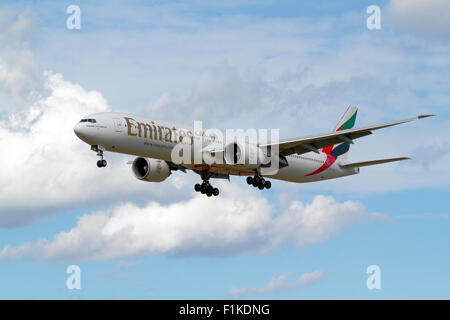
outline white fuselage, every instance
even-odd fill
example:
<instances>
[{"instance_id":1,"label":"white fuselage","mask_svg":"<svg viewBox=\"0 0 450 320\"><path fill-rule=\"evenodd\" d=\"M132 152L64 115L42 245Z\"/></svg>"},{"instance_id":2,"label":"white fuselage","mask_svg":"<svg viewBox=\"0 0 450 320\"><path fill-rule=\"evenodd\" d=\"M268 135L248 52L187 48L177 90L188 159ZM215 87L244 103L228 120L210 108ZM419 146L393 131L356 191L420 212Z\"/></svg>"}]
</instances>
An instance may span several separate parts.
<instances>
[{"instance_id":1,"label":"white fuselage","mask_svg":"<svg viewBox=\"0 0 450 320\"><path fill-rule=\"evenodd\" d=\"M195 142L201 142L203 146L211 146L223 149L223 141L214 141L198 132L196 133L192 127L161 121L151 120L131 115L119 113L98 113L82 118L86 119L95 119L95 122L80 122L73 127L76 134L83 141L92 146L102 146L108 151L168 161L172 161L172 150L179 143L193 144ZM286 157L288 165L279 169L274 175L261 168L261 175L275 179L296 182L310 182L341 177L358 173L360 169L344 169L340 167L338 161L331 160L328 155L322 152L318 153L311 152L302 154L291 154ZM221 164L210 165L195 163L182 165L188 169L201 170L208 170L216 174L248 176L255 174L254 170L237 165Z\"/></svg>"}]
</instances>

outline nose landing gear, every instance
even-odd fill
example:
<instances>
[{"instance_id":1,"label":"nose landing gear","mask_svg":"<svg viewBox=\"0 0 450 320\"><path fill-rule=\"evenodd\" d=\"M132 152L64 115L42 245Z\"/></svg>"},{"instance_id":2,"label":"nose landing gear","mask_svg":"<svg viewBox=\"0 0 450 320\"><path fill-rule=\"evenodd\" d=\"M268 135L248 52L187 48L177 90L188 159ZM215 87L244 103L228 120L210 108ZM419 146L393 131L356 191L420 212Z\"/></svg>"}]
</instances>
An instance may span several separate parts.
<instances>
[{"instance_id":1,"label":"nose landing gear","mask_svg":"<svg viewBox=\"0 0 450 320\"><path fill-rule=\"evenodd\" d=\"M105 149L104 147L100 146L92 146L91 149L92 150L96 152L97 152L97 156L101 157L99 158L101 159L97 161L97 167L99 168L106 167L107 165L107 161L103 159L103 152Z\"/></svg>"},{"instance_id":2,"label":"nose landing gear","mask_svg":"<svg viewBox=\"0 0 450 320\"><path fill-rule=\"evenodd\" d=\"M266 180L261 176L257 174L256 173L254 177L249 176L246 181L247 181L248 184L258 188L258 189L263 190L264 188L269 189L271 188L271 182L267 180Z\"/></svg>"}]
</instances>

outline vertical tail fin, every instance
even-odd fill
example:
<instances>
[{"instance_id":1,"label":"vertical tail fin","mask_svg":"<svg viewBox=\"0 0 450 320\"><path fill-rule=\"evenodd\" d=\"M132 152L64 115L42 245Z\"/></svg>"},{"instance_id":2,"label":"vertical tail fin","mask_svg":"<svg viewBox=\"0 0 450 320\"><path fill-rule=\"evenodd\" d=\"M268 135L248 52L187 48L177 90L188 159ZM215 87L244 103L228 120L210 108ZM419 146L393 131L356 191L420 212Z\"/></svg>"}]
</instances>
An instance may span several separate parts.
<instances>
[{"instance_id":1,"label":"vertical tail fin","mask_svg":"<svg viewBox=\"0 0 450 320\"><path fill-rule=\"evenodd\" d=\"M344 114L336 126L335 131L347 130L353 128L356 119L358 108L354 106L350 106ZM322 149L322 152L329 154L335 157L335 158L346 159L348 155L350 144L346 142L336 145L328 146Z\"/></svg>"},{"instance_id":2,"label":"vertical tail fin","mask_svg":"<svg viewBox=\"0 0 450 320\"><path fill-rule=\"evenodd\" d=\"M339 131L353 128L354 126L357 114L358 108L354 106L350 106L346 111L339 122L335 129L335 131Z\"/></svg>"}]
</instances>

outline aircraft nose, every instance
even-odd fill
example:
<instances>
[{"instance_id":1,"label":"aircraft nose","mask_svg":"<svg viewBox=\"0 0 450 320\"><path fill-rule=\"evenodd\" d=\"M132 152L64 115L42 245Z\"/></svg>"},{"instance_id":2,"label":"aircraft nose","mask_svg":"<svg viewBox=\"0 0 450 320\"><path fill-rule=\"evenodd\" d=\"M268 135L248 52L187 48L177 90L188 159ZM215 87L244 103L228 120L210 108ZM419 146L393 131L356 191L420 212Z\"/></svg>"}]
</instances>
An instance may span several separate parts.
<instances>
[{"instance_id":1,"label":"aircraft nose","mask_svg":"<svg viewBox=\"0 0 450 320\"><path fill-rule=\"evenodd\" d=\"M83 129L81 123L77 123L74 127L73 129L75 134L80 138L84 137L83 136Z\"/></svg>"}]
</instances>

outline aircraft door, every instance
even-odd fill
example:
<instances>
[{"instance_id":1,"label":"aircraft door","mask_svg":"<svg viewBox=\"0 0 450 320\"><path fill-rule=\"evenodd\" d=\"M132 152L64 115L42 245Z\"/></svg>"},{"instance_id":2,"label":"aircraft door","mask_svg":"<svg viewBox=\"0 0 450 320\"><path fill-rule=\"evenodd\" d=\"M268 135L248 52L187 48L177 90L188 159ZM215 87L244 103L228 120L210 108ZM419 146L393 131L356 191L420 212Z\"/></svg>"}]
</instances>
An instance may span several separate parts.
<instances>
[{"instance_id":1,"label":"aircraft door","mask_svg":"<svg viewBox=\"0 0 450 320\"><path fill-rule=\"evenodd\" d=\"M113 120L114 124L115 132L121 133L124 129L124 123L122 119L118 118L114 118Z\"/></svg>"}]
</instances>

